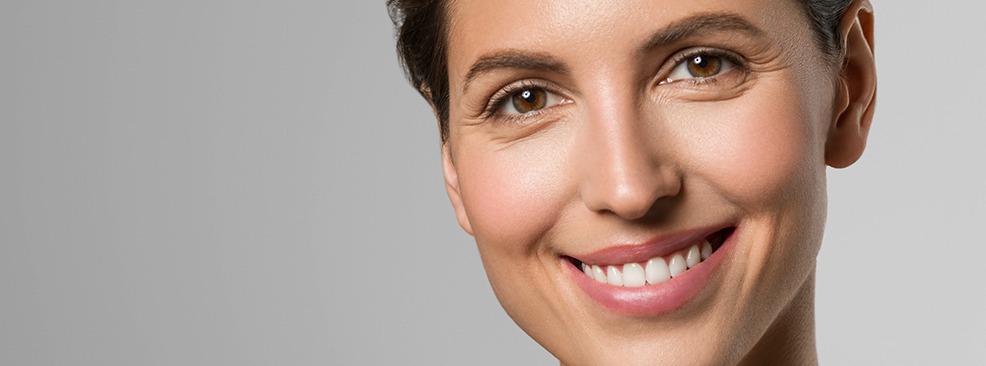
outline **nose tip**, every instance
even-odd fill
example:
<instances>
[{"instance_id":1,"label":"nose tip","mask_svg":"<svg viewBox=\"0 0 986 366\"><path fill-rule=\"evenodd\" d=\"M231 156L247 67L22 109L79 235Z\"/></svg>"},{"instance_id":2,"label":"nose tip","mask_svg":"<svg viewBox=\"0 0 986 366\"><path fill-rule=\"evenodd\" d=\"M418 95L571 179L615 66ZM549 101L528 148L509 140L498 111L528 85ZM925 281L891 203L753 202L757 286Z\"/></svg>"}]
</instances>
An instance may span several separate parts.
<instances>
[{"instance_id":1,"label":"nose tip","mask_svg":"<svg viewBox=\"0 0 986 366\"><path fill-rule=\"evenodd\" d=\"M584 203L588 209L594 212L610 212L626 220L639 220L662 205L661 203L677 196L681 188L681 182L678 174L666 167L634 168L629 168L625 165L611 165L609 170L596 170L597 175L584 184L582 194Z\"/></svg>"}]
</instances>

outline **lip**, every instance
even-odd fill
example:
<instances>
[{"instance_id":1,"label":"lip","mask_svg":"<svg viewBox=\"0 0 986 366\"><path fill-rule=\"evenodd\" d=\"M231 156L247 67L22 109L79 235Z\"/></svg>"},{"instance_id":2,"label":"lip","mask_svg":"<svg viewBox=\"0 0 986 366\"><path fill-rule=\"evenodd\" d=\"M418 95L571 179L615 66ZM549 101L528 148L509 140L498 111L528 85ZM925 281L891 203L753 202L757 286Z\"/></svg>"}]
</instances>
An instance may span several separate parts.
<instances>
[{"instance_id":1,"label":"lip","mask_svg":"<svg viewBox=\"0 0 986 366\"><path fill-rule=\"evenodd\" d=\"M604 308L616 312L634 315L655 315L669 312L679 308L691 300L709 281L712 276L722 264L735 244L739 231L737 226L718 249L708 258L689 270L661 284L636 287L621 287L598 282L591 279L566 258L560 258L567 274L589 297ZM594 260L600 258L622 260L629 258L625 263L638 261L637 254L654 252L660 255L662 250L675 247L683 237L697 239L715 232L704 229L699 229L659 240L642 246L655 245L661 249L648 249L641 246L624 246L606 249L585 257Z\"/></svg>"},{"instance_id":2,"label":"lip","mask_svg":"<svg viewBox=\"0 0 986 366\"><path fill-rule=\"evenodd\" d=\"M635 262L644 262L654 257L666 255L687 247L700 239L733 225L715 225L683 231L672 234L654 238L642 244L630 245L619 245L613 246L583 255L572 255L572 257L588 264L605 265L630 263Z\"/></svg>"}]
</instances>

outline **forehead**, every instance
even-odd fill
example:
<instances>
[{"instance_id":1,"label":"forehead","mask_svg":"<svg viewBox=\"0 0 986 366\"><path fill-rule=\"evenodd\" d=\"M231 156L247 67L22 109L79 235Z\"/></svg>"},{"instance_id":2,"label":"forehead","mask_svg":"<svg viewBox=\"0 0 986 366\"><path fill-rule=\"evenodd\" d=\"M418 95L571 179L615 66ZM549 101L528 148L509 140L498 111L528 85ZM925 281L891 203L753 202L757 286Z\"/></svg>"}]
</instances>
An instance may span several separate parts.
<instances>
[{"instance_id":1,"label":"forehead","mask_svg":"<svg viewBox=\"0 0 986 366\"><path fill-rule=\"evenodd\" d=\"M612 1L586 0L452 0L449 10L449 36L448 51L449 73L453 89L457 80L462 80L472 63L484 55L503 50L529 51L544 54L590 69L607 66L617 55L631 55L655 32L680 20L702 14L728 14L737 16L765 31L766 36L780 43L796 44L808 28L806 20L794 1L786 0L634 0Z\"/></svg>"}]
</instances>

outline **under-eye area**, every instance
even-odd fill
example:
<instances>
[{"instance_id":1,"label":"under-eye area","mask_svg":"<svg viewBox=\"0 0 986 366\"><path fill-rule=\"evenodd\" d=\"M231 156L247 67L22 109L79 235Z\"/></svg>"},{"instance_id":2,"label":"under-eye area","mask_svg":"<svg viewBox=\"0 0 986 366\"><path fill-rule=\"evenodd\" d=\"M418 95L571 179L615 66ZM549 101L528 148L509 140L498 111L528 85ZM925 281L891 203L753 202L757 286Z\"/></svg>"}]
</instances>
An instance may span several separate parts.
<instances>
[{"instance_id":1,"label":"under-eye area","mask_svg":"<svg viewBox=\"0 0 986 366\"><path fill-rule=\"evenodd\" d=\"M570 263L590 278L601 283L625 287L639 287L649 285L659 285L672 279L699 265L705 260L712 256L735 231L735 227L729 227L715 232L692 243L685 247L666 254L658 255L646 261L625 263L587 263L573 257L567 257Z\"/></svg>"}]
</instances>

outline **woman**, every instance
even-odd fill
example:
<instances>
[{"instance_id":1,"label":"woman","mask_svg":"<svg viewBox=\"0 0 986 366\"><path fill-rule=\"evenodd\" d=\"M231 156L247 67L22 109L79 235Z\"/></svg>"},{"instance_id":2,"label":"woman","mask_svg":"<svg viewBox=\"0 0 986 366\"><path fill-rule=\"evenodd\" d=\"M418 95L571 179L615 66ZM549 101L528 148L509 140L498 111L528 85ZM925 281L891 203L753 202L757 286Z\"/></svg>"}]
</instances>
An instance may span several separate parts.
<instances>
[{"instance_id":1,"label":"woman","mask_svg":"<svg viewBox=\"0 0 986 366\"><path fill-rule=\"evenodd\" d=\"M565 365L738 364L816 364L813 307L815 260L821 244L826 212L825 166L840 168L853 164L862 154L874 108L876 88L871 6L867 0L620 1L564 0L437 1L391 0L389 6L400 33L398 47L410 79L432 105L440 126L446 187L460 226L474 237L496 298L514 321Z\"/></svg>"}]
</instances>

